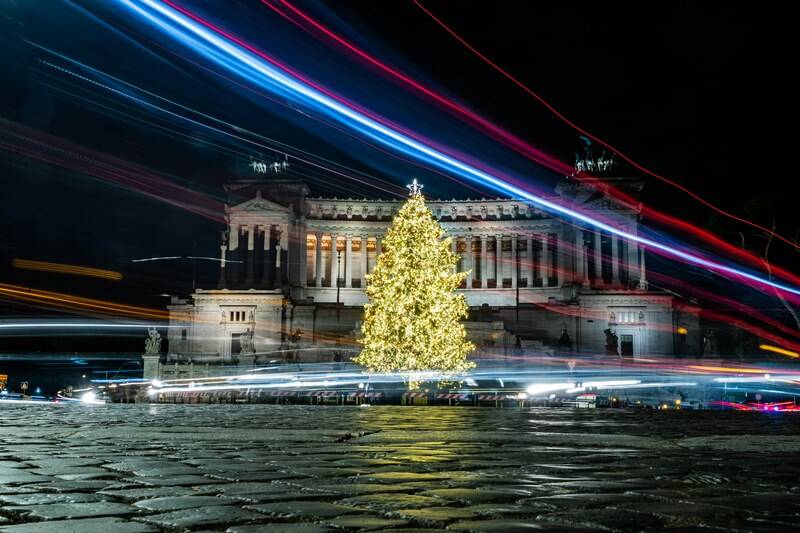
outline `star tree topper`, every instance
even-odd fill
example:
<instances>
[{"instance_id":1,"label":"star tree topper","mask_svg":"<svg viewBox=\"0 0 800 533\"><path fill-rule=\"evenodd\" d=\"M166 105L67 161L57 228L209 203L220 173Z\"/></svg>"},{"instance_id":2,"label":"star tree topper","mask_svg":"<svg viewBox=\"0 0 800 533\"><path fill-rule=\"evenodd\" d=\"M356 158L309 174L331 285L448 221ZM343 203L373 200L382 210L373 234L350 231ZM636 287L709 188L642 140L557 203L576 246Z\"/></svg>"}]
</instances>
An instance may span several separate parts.
<instances>
[{"instance_id":1,"label":"star tree topper","mask_svg":"<svg viewBox=\"0 0 800 533\"><path fill-rule=\"evenodd\" d=\"M410 196L415 196L421 194L421 191L424 186L418 182L416 178L414 178L411 184L410 184L406 186L409 190L410 192Z\"/></svg>"}]
</instances>

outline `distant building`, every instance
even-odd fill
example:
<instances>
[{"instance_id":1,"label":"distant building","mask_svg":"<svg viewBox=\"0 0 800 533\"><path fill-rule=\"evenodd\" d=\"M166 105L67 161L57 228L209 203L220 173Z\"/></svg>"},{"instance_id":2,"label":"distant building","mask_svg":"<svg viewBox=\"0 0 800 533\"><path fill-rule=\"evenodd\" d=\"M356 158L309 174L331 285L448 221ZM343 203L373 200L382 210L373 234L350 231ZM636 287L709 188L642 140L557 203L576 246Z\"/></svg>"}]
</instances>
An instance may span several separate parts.
<instances>
[{"instance_id":1,"label":"distant building","mask_svg":"<svg viewBox=\"0 0 800 533\"><path fill-rule=\"evenodd\" d=\"M356 352L355 339L365 295L365 276L374 269L383 237L402 201L398 200L313 198L303 182L275 175L229 182L225 187L229 199L225 214L228 226L221 239L218 288L198 290L187 299L174 299L169 307L171 319L165 372L182 373L189 366L221 363L250 365L259 360L334 360ZM624 357L673 354L700 350L698 309L670 294L649 289L644 249L610 234L559 219L523 201L507 199L428 201L428 206L453 241L453 249L461 255L458 269L470 273L461 289L473 311L467 325L470 336L484 350L506 353L516 348L535 348L547 353L616 353ZM550 199L586 211L609 224L636 235L640 215L576 180L564 179ZM608 181L636 196L643 183L614 177Z\"/></svg>"}]
</instances>

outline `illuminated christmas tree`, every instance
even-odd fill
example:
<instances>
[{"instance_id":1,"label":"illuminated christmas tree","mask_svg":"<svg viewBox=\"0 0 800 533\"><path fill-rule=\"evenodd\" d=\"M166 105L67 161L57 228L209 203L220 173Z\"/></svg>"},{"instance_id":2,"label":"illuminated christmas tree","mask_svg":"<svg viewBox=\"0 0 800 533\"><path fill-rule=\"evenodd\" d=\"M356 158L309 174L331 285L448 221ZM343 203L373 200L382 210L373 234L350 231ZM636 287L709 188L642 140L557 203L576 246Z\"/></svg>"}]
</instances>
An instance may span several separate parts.
<instances>
[{"instance_id":1,"label":"illuminated christmas tree","mask_svg":"<svg viewBox=\"0 0 800 533\"><path fill-rule=\"evenodd\" d=\"M370 301L365 307L361 341L363 349L355 361L372 371L381 372L434 370L459 371L471 368L474 364L466 361L467 354L474 349L474 345L466 340L465 328L461 320L467 316L468 307L464 296L455 292L468 273L456 271L458 255L451 250L451 238L444 239L444 231L427 207L420 191L422 187L414 179L410 197L397 214L382 242L383 252L377 259L375 270L367 276L367 295Z\"/></svg>"}]
</instances>

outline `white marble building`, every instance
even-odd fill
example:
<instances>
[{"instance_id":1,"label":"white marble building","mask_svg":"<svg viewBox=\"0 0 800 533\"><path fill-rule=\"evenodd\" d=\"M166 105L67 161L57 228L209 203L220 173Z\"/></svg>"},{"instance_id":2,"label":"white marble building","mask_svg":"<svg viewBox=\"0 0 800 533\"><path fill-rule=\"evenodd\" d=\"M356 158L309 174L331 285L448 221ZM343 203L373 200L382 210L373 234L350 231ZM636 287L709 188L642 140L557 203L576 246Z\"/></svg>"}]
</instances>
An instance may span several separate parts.
<instances>
[{"instance_id":1,"label":"white marble building","mask_svg":"<svg viewBox=\"0 0 800 533\"><path fill-rule=\"evenodd\" d=\"M254 353L261 358L280 358L283 349L304 348L295 356L325 358L324 346L351 345L362 305L366 302L364 276L373 270L384 236L403 200L309 198L307 185L293 179L240 180L228 184L227 230L222 234L219 288L198 291L189 299L172 301L168 362L252 362ZM453 241L453 248L462 256L458 269L470 272L461 289L473 311L468 327L476 341L486 349L507 349L509 344L584 353L606 353L607 327L618 335L618 352L626 356L672 354L699 349L698 310L668 294L648 289L645 252L634 243L554 217L522 201L508 199L430 200L427 205ZM565 179L557 188L551 199L588 211L610 224L636 235L640 215L590 188ZM642 183L624 179L612 179L617 186L637 195Z\"/></svg>"}]
</instances>

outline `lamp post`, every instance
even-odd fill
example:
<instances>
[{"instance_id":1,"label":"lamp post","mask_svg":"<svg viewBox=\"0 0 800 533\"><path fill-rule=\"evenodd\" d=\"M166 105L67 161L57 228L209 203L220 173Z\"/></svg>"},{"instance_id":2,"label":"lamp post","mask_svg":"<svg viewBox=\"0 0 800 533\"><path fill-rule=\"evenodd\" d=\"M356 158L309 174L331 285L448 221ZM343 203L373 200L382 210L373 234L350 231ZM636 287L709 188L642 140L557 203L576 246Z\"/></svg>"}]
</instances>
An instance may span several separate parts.
<instances>
[{"instance_id":1,"label":"lamp post","mask_svg":"<svg viewBox=\"0 0 800 533\"><path fill-rule=\"evenodd\" d=\"M340 314L340 295L341 281L342 279L340 275L341 271L341 250L337 250L337 274L336 285L337 289L336 294L336 311L337 323L339 322Z\"/></svg>"}]
</instances>

